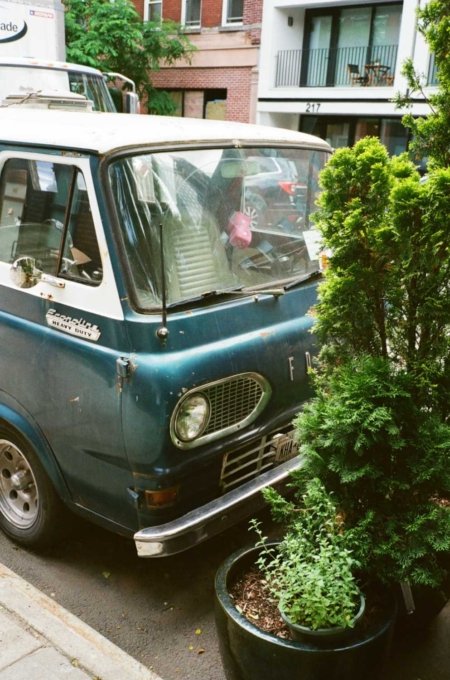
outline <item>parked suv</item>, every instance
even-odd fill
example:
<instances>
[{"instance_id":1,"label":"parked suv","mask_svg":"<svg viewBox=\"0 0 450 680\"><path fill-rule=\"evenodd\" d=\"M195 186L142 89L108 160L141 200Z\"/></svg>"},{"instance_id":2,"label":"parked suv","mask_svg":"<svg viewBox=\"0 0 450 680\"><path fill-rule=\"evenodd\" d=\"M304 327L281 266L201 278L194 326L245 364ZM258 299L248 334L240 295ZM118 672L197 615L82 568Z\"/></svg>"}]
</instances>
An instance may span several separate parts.
<instances>
[{"instance_id":1,"label":"parked suv","mask_svg":"<svg viewBox=\"0 0 450 680\"><path fill-rule=\"evenodd\" d=\"M268 157L248 158L249 162L255 162L258 172L253 175L246 176L244 184L245 198L244 212L250 216L252 230L260 229L281 228L291 232L295 227L295 225L304 221L306 210L307 186L307 178L302 179L294 161L280 157L266 156Z\"/></svg>"}]
</instances>

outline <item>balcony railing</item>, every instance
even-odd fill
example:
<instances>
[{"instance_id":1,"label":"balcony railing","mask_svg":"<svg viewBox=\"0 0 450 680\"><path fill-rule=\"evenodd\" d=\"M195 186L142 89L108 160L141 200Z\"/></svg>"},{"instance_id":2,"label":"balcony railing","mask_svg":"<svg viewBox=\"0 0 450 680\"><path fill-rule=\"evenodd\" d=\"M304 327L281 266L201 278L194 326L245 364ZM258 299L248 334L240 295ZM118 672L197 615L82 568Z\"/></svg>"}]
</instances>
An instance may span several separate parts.
<instances>
[{"instance_id":1,"label":"balcony railing","mask_svg":"<svg viewBox=\"0 0 450 680\"><path fill-rule=\"evenodd\" d=\"M360 85L377 86L392 85L396 66L398 45L382 45L378 46L363 46L279 51L277 56L275 87L324 87Z\"/></svg>"}]
</instances>

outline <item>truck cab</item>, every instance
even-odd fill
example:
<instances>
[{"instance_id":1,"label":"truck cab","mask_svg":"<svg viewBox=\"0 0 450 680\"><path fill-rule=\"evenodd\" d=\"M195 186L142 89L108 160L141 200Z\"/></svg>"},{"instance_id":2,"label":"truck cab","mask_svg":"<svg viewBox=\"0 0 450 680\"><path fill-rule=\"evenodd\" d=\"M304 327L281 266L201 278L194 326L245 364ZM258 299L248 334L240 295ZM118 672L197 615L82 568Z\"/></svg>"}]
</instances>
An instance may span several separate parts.
<instances>
[{"instance_id":1,"label":"truck cab","mask_svg":"<svg viewBox=\"0 0 450 680\"><path fill-rule=\"evenodd\" d=\"M12 58L0 57L0 105L7 106L12 96L15 102L23 101L43 94L48 98L60 98L71 94L80 96L91 103L92 110L103 112L117 112L117 107L113 99L112 93L122 112L127 113L137 113L139 108L138 98L135 92L134 83L119 74L111 74L111 78L97 69L70 63L23 57ZM123 81L129 89L125 91L119 87L108 86L108 82L113 83L112 77L115 85Z\"/></svg>"},{"instance_id":2,"label":"truck cab","mask_svg":"<svg viewBox=\"0 0 450 680\"><path fill-rule=\"evenodd\" d=\"M0 7L0 105L8 105L7 97L24 98L35 97L42 94L62 97L72 93L87 99L94 110L106 112L114 112L139 113L139 103L134 83L127 77L118 73L106 74L88 66L66 63L64 16L65 10L60 0L2 0Z\"/></svg>"},{"instance_id":3,"label":"truck cab","mask_svg":"<svg viewBox=\"0 0 450 680\"><path fill-rule=\"evenodd\" d=\"M312 312L319 280L319 238L311 219L318 191L318 175L331 151L324 140L292 131L227 122L131 115L124 126L121 114L78 113L5 108L0 114L0 527L19 544L38 547L56 538L65 508L134 540L139 556L158 557L184 550L229 526L261 507L263 486L282 484L301 463L291 421L312 393L308 373L315 350ZM291 182L296 200L279 202L267 188L267 167L277 169L277 182ZM260 196L258 220L252 219L256 195Z\"/></svg>"}]
</instances>

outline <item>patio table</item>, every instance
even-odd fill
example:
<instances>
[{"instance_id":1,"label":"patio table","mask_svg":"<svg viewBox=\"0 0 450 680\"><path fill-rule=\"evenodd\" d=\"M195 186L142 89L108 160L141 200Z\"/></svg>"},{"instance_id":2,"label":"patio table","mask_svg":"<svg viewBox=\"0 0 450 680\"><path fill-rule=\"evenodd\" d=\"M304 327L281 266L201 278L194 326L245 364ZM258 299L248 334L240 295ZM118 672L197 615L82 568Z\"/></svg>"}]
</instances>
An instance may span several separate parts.
<instances>
[{"instance_id":1,"label":"patio table","mask_svg":"<svg viewBox=\"0 0 450 680\"><path fill-rule=\"evenodd\" d=\"M372 62L365 65L366 73L368 77L368 85L375 85L386 84L391 77L387 75L390 70L390 66L382 64L378 62Z\"/></svg>"}]
</instances>

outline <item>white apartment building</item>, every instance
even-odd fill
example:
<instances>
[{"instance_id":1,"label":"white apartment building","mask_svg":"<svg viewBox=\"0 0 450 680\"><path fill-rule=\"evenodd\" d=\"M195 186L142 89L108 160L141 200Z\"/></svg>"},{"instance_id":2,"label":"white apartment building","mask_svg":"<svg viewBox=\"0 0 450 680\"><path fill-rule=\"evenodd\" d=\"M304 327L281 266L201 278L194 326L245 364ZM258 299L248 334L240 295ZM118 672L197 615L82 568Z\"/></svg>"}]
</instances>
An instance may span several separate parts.
<instances>
[{"instance_id":1,"label":"white apartment building","mask_svg":"<svg viewBox=\"0 0 450 680\"><path fill-rule=\"evenodd\" d=\"M391 100L397 91L406 92L407 85L401 71L404 60L410 57L423 77L426 91L436 85L434 62L422 37L416 30L416 10L420 0L391 1L334 0L264 0L260 58L257 117L259 123L304 131L324 138L334 147L347 146L367 135L379 136L393 155L406 150L409 135L400 122L404 111L397 109ZM411 112L416 115L427 115L429 108L422 98L416 98Z\"/></svg>"}]
</instances>

